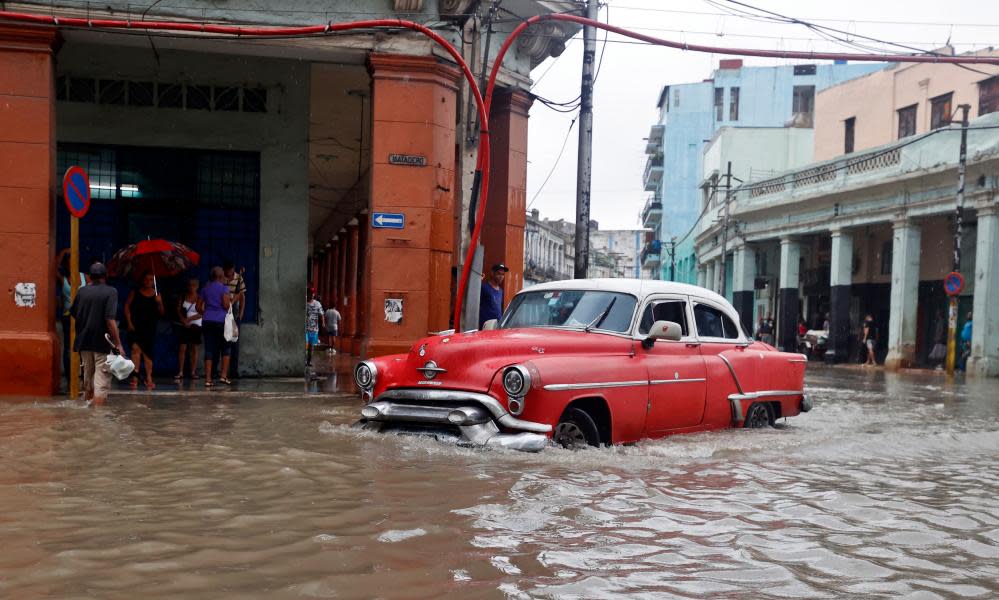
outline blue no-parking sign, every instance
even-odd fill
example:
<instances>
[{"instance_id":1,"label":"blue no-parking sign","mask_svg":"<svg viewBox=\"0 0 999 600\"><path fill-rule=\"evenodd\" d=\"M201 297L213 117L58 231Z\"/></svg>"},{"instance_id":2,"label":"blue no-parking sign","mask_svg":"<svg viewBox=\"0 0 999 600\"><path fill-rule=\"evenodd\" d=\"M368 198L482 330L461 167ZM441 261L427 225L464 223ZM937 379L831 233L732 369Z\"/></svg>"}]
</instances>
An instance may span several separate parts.
<instances>
[{"instance_id":1,"label":"blue no-parking sign","mask_svg":"<svg viewBox=\"0 0 999 600\"><path fill-rule=\"evenodd\" d=\"M72 215L78 218L82 218L86 214L89 209L91 200L89 182L89 178L86 172L82 167L77 166L73 166L66 170L63 180L63 186L64 198L67 208Z\"/></svg>"},{"instance_id":2,"label":"blue no-parking sign","mask_svg":"<svg viewBox=\"0 0 999 600\"><path fill-rule=\"evenodd\" d=\"M955 271L948 274L944 280L944 286L946 294L950 296L957 296L962 292L965 282L963 277L960 273Z\"/></svg>"}]
</instances>

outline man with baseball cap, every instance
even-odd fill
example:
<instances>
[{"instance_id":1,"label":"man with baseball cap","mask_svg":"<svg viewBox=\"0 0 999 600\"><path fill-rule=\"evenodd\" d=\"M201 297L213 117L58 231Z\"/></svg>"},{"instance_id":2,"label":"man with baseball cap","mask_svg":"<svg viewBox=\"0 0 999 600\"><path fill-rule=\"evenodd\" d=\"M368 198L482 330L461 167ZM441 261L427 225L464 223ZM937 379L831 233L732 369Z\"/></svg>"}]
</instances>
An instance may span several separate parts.
<instances>
[{"instance_id":1,"label":"man with baseball cap","mask_svg":"<svg viewBox=\"0 0 999 600\"><path fill-rule=\"evenodd\" d=\"M479 310L479 328L481 329L485 322L492 319L499 320L503 312L503 292L502 285L506 274L510 269L502 263L492 265L491 276L482 280Z\"/></svg>"},{"instance_id":2,"label":"man with baseball cap","mask_svg":"<svg viewBox=\"0 0 999 600\"><path fill-rule=\"evenodd\" d=\"M80 353L83 363L84 399L88 401L93 400L94 405L102 405L110 393L111 373L107 363L107 358L111 349L104 335L109 335L119 353L124 353L116 320L117 302L117 291L106 283L107 271L105 265L96 261L90 266L89 273L91 281L88 285L79 289L71 307L70 312L75 319L76 335L73 351Z\"/></svg>"}]
</instances>

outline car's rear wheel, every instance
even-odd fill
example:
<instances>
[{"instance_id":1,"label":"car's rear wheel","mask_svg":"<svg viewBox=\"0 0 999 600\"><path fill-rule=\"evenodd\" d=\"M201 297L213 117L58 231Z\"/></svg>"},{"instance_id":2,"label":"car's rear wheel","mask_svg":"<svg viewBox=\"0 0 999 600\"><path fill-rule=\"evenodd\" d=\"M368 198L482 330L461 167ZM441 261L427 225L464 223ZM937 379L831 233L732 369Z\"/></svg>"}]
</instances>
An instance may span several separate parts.
<instances>
[{"instance_id":1,"label":"car's rear wheel","mask_svg":"<svg viewBox=\"0 0 999 600\"><path fill-rule=\"evenodd\" d=\"M563 413L553 432L553 441L557 444L569 449L580 449L589 446L599 446L600 440L597 425L588 413L578 408L570 408Z\"/></svg>"},{"instance_id":2,"label":"car's rear wheel","mask_svg":"<svg viewBox=\"0 0 999 600\"><path fill-rule=\"evenodd\" d=\"M749 428L764 428L772 426L774 422L773 414L770 405L765 403L755 403L750 406L747 412L744 422L744 427Z\"/></svg>"}]
</instances>

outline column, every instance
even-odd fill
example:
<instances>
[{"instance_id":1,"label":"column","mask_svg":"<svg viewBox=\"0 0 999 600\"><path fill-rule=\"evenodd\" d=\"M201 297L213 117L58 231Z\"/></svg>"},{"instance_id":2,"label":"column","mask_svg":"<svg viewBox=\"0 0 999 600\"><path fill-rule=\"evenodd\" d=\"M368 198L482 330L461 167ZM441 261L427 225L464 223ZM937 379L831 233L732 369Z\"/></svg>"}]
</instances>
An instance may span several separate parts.
<instances>
[{"instance_id":1,"label":"column","mask_svg":"<svg viewBox=\"0 0 999 600\"><path fill-rule=\"evenodd\" d=\"M973 303L972 349L967 368L968 375L994 377L999 376L999 205L993 205L978 209L977 239L975 261L975 285Z\"/></svg>"},{"instance_id":2,"label":"column","mask_svg":"<svg viewBox=\"0 0 999 600\"><path fill-rule=\"evenodd\" d=\"M756 266L755 250L747 244L735 248L733 255L733 304L740 316L744 330L751 336L754 331L753 313L754 309Z\"/></svg>"},{"instance_id":3,"label":"column","mask_svg":"<svg viewBox=\"0 0 999 600\"><path fill-rule=\"evenodd\" d=\"M849 314L851 295L853 252L853 240L852 235L837 228L831 231L830 301L830 328L826 353L824 358L827 363L835 363L844 362L848 359L849 351L848 343L850 332Z\"/></svg>"},{"instance_id":4,"label":"column","mask_svg":"<svg viewBox=\"0 0 999 600\"><path fill-rule=\"evenodd\" d=\"M55 165L54 71L52 47L57 35L51 30L0 24L0 179L0 205L4 208L0 223L0 288L4 292L0 300L0 395L48 396L57 393L59 384L60 344L57 340L54 319L56 314L53 263L55 252L53 186L56 182Z\"/></svg>"},{"instance_id":5,"label":"column","mask_svg":"<svg viewBox=\"0 0 999 600\"><path fill-rule=\"evenodd\" d=\"M700 266L697 270L697 285L700 287L706 287L706 279L707 281L706 273L706 269L704 266Z\"/></svg>"},{"instance_id":6,"label":"column","mask_svg":"<svg viewBox=\"0 0 999 600\"><path fill-rule=\"evenodd\" d=\"M363 213L356 217L357 222L358 242L356 294L356 322L352 354L359 355L364 338L369 334L370 314L370 286L371 280L367 266L370 261L370 250L369 246L370 230L369 214Z\"/></svg>"},{"instance_id":7,"label":"column","mask_svg":"<svg viewBox=\"0 0 999 600\"><path fill-rule=\"evenodd\" d=\"M715 267L716 261L712 260L707 261L705 270L706 276L705 287L713 292L716 288L716 269Z\"/></svg>"},{"instance_id":8,"label":"column","mask_svg":"<svg viewBox=\"0 0 999 600\"><path fill-rule=\"evenodd\" d=\"M885 368L896 369L911 366L915 361L919 273L920 262L921 230L919 226L909 219L895 221L893 229L892 264L892 273L890 299L890 315L887 332L888 346L888 354L885 360Z\"/></svg>"},{"instance_id":9,"label":"column","mask_svg":"<svg viewBox=\"0 0 999 600\"><path fill-rule=\"evenodd\" d=\"M338 351L348 351L349 342L347 338L347 329L346 316L349 305L349 299L347 293L347 242L346 229L342 227L337 236L338 256L338 277L337 286L339 291L338 304L338 308L341 314L341 319L340 334L338 337Z\"/></svg>"},{"instance_id":10,"label":"column","mask_svg":"<svg viewBox=\"0 0 999 600\"><path fill-rule=\"evenodd\" d=\"M452 286L452 256L455 251L454 200L458 183L454 174L456 96L459 71L450 63L435 56L369 54L368 64L372 80L372 149L370 211L402 213L405 217L404 229L372 229L366 244L367 257L364 276L370 278L370 293L368 297L366 335L360 346L360 353L366 357L407 351L412 342L430 332L448 329ZM402 320L391 322L385 319L384 303L389 298L402 300ZM390 162L389 155L405 155L420 158L406 163Z\"/></svg>"},{"instance_id":11,"label":"column","mask_svg":"<svg viewBox=\"0 0 999 600\"><path fill-rule=\"evenodd\" d=\"M348 250L348 265L347 292L350 302L347 318L350 339L347 351L355 355L359 353L359 317L361 309L359 305L359 279L362 275L359 271L360 262L359 255L359 228L357 219L352 219L347 226Z\"/></svg>"},{"instance_id":12,"label":"column","mask_svg":"<svg viewBox=\"0 0 999 600\"><path fill-rule=\"evenodd\" d=\"M777 339L777 345L782 351L793 352L797 351L797 324L799 316L799 279L800 243L790 238L781 238L780 250L779 300L777 326L778 330Z\"/></svg>"},{"instance_id":13,"label":"column","mask_svg":"<svg viewBox=\"0 0 999 600\"><path fill-rule=\"evenodd\" d=\"M490 192L486 207L482 232L482 241L484 248L484 269L488 274L488 269L495 263L502 262L509 267L504 284L504 307L523 286L524 251L522 241L526 218L526 200L528 113L533 100L531 96L521 90L507 88L498 90L494 95L490 111ZM553 256L552 266L558 268L558 256ZM552 252L557 249L553 243Z\"/></svg>"}]
</instances>

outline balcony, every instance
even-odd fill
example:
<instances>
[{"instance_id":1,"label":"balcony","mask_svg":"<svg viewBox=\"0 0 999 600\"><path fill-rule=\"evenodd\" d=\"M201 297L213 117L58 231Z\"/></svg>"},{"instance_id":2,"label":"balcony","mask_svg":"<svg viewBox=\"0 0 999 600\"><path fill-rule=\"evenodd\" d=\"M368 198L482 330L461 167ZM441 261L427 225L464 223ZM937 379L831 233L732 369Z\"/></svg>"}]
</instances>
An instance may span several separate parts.
<instances>
[{"instance_id":1,"label":"balcony","mask_svg":"<svg viewBox=\"0 0 999 600\"><path fill-rule=\"evenodd\" d=\"M645 191L656 191L662 179L664 168L664 158L662 153L657 153L649 156L645 169L643 177L644 187Z\"/></svg>"},{"instance_id":2,"label":"balcony","mask_svg":"<svg viewBox=\"0 0 999 600\"><path fill-rule=\"evenodd\" d=\"M662 213L662 203L659 195L654 195L647 200L643 208L641 215L641 221L646 228L657 229L661 221Z\"/></svg>"},{"instance_id":3,"label":"balcony","mask_svg":"<svg viewBox=\"0 0 999 600\"><path fill-rule=\"evenodd\" d=\"M664 136L665 125L659 124L651 127L647 142L645 153L648 154L656 154L662 152L662 144Z\"/></svg>"},{"instance_id":4,"label":"balcony","mask_svg":"<svg viewBox=\"0 0 999 600\"><path fill-rule=\"evenodd\" d=\"M661 258L661 240L652 240L646 243L641 253L641 263L643 268L652 267L656 267L660 264Z\"/></svg>"}]
</instances>

